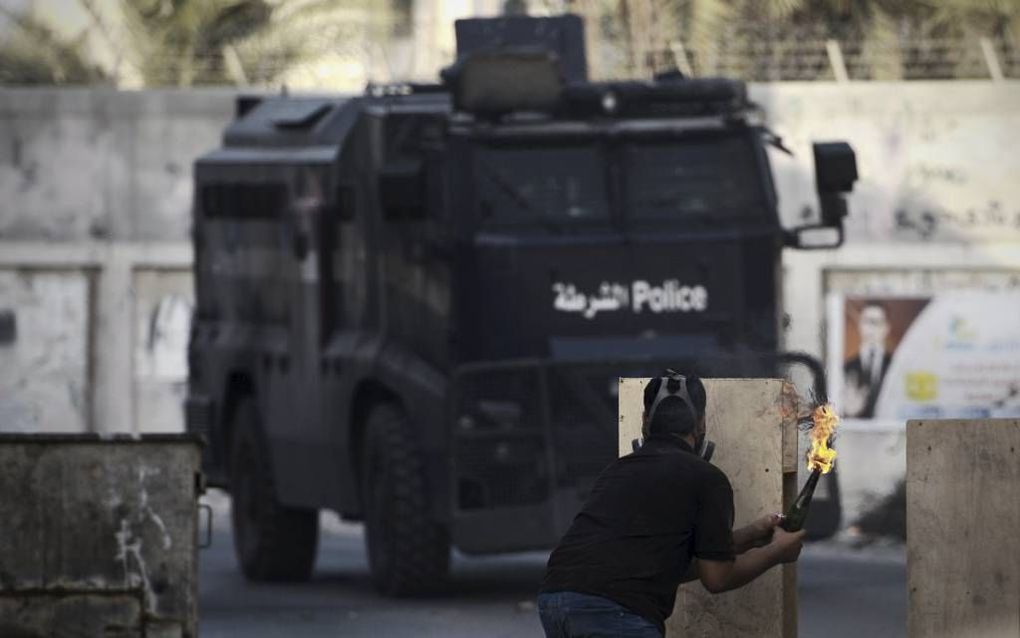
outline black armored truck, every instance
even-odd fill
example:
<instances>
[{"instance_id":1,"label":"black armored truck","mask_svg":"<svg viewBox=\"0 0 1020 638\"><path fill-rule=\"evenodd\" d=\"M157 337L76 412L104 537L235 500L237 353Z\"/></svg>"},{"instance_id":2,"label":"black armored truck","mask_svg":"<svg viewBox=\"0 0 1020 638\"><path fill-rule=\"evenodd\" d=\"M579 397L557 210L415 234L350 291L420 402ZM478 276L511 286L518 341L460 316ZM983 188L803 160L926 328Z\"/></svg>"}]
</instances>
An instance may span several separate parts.
<instances>
[{"instance_id":1,"label":"black armored truck","mask_svg":"<svg viewBox=\"0 0 1020 638\"><path fill-rule=\"evenodd\" d=\"M782 228L766 150L781 146L740 82L663 74L652 80L597 82L587 79L581 19L563 18L510 17L457 22L458 58L436 84L377 85L354 97L242 96L220 146L195 162L194 230L196 307L190 338L186 428L207 438L205 469L210 484L230 489L237 556L249 579L302 579L310 575L316 553L319 509L331 509L347 520L364 520L372 581L386 594L408 594L436 588L448 571L451 547L476 555L551 547L565 530L601 469L617 455L616 381L618 377L658 374L666 365L710 376L775 376L786 361L782 352L781 257L784 248L833 247L842 242L845 199L857 176L853 150L841 141L814 145L820 213L810 227Z\"/></svg>"}]
</instances>

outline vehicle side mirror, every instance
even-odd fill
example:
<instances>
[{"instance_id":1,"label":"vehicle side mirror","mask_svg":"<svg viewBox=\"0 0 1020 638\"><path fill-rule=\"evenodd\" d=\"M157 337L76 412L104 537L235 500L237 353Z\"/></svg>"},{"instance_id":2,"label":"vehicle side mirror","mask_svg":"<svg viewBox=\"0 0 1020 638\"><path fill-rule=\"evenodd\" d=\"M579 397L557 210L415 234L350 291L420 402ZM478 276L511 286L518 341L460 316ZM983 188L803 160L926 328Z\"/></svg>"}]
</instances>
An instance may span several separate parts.
<instances>
[{"instance_id":1,"label":"vehicle side mirror","mask_svg":"<svg viewBox=\"0 0 1020 638\"><path fill-rule=\"evenodd\" d=\"M384 216L388 221L415 220L424 218L426 209L425 202L425 174L423 162L419 159L390 162L381 169L378 178L378 193Z\"/></svg>"},{"instance_id":2,"label":"vehicle side mirror","mask_svg":"<svg viewBox=\"0 0 1020 638\"><path fill-rule=\"evenodd\" d=\"M816 179L816 187L818 192L821 213L819 223L792 229L785 232L784 245L807 250L828 249L839 247L844 241L843 219L849 214L845 195L851 191L858 178L855 153L847 142L821 142L813 144Z\"/></svg>"},{"instance_id":3,"label":"vehicle side mirror","mask_svg":"<svg viewBox=\"0 0 1020 638\"><path fill-rule=\"evenodd\" d=\"M845 195L851 192L858 176L855 153L847 142L820 142L813 145L817 189L819 196L821 211L821 222L823 226L840 227L848 212Z\"/></svg>"}]
</instances>

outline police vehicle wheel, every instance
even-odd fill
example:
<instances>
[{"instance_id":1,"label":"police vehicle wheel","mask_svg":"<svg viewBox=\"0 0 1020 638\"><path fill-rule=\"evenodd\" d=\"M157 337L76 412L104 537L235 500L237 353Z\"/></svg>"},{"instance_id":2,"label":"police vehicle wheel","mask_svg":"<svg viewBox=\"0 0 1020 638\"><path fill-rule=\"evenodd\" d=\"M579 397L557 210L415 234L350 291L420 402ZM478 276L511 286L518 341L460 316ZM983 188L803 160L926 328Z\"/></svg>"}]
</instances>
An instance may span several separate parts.
<instances>
[{"instance_id":1,"label":"police vehicle wheel","mask_svg":"<svg viewBox=\"0 0 1020 638\"><path fill-rule=\"evenodd\" d=\"M449 571L450 553L449 535L445 526L433 519L424 474L424 464L410 436L410 425L404 412L396 406L384 404L375 408L368 417L363 447L363 462L362 491L365 510L366 546L373 583L382 594L394 596L423 594L441 590Z\"/></svg>"},{"instance_id":2,"label":"police vehicle wheel","mask_svg":"<svg viewBox=\"0 0 1020 638\"><path fill-rule=\"evenodd\" d=\"M311 574L317 549L318 531L318 510L287 507L278 503L267 451L262 437L258 411L254 399L249 397L242 400L235 410L232 430L233 434L230 462L230 490L232 497L231 517L236 557L245 577L254 581L290 581L307 580Z\"/></svg>"}]
</instances>

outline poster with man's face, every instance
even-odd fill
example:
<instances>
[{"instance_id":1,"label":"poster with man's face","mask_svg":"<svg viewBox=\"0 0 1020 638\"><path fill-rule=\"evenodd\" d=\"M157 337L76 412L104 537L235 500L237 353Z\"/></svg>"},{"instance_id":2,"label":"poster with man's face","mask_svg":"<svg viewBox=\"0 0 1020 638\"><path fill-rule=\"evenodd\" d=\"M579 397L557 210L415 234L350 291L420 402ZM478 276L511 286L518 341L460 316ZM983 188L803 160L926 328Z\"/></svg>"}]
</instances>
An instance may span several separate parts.
<instances>
[{"instance_id":1,"label":"poster with man's face","mask_svg":"<svg viewBox=\"0 0 1020 638\"><path fill-rule=\"evenodd\" d=\"M1020 293L973 290L953 290L924 297L831 295L829 306L830 347L828 372L832 397L843 417L866 419L957 418L1020 417L1020 321Z\"/></svg>"},{"instance_id":2,"label":"poster with man's face","mask_svg":"<svg viewBox=\"0 0 1020 638\"><path fill-rule=\"evenodd\" d=\"M847 297L844 304L844 342L842 407L844 416L860 418L873 418L877 401L897 347L910 326L929 302L928 298L916 298Z\"/></svg>"}]
</instances>

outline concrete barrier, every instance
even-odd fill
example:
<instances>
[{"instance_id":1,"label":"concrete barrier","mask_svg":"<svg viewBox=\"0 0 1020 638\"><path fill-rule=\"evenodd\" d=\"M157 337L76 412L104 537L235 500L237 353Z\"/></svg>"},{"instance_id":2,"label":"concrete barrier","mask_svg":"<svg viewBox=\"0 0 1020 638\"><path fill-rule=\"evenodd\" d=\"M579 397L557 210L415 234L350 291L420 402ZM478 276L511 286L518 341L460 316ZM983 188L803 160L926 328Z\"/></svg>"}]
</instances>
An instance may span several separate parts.
<instances>
[{"instance_id":1,"label":"concrete barrier","mask_svg":"<svg viewBox=\"0 0 1020 638\"><path fill-rule=\"evenodd\" d=\"M798 459L795 394L784 387L785 381L773 379L710 379L705 381L708 400L706 411L709 438L717 443L712 462L728 475L734 491L737 527L769 512L784 511L796 496ZM666 624L667 637L704 638L723 636L730 638L791 638L797 635L796 565L786 565L770 571L746 587L720 595L711 595L698 583L683 585L678 592L675 611ZM631 452L633 440L640 437L644 387L648 379L621 379L619 397L619 453L623 455Z\"/></svg>"},{"instance_id":2,"label":"concrete barrier","mask_svg":"<svg viewBox=\"0 0 1020 638\"><path fill-rule=\"evenodd\" d=\"M180 435L157 435L141 438L100 438L94 435L40 435L0 434L0 636L63 638L90 636L125 638L193 638L197 636L197 492L201 488L200 461L201 446L196 439Z\"/></svg>"},{"instance_id":3,"label":"concrete barrier","mask_svg":"<svg viewBox=\"0 0 1020 638\"><path fill-rule=\"evenodd\" d=\"M1020 419L909 421L907 425L907 525L908 633L911 638L1015 638L1020 635L1020 438Z\"/></svg>"}]
</instances>

